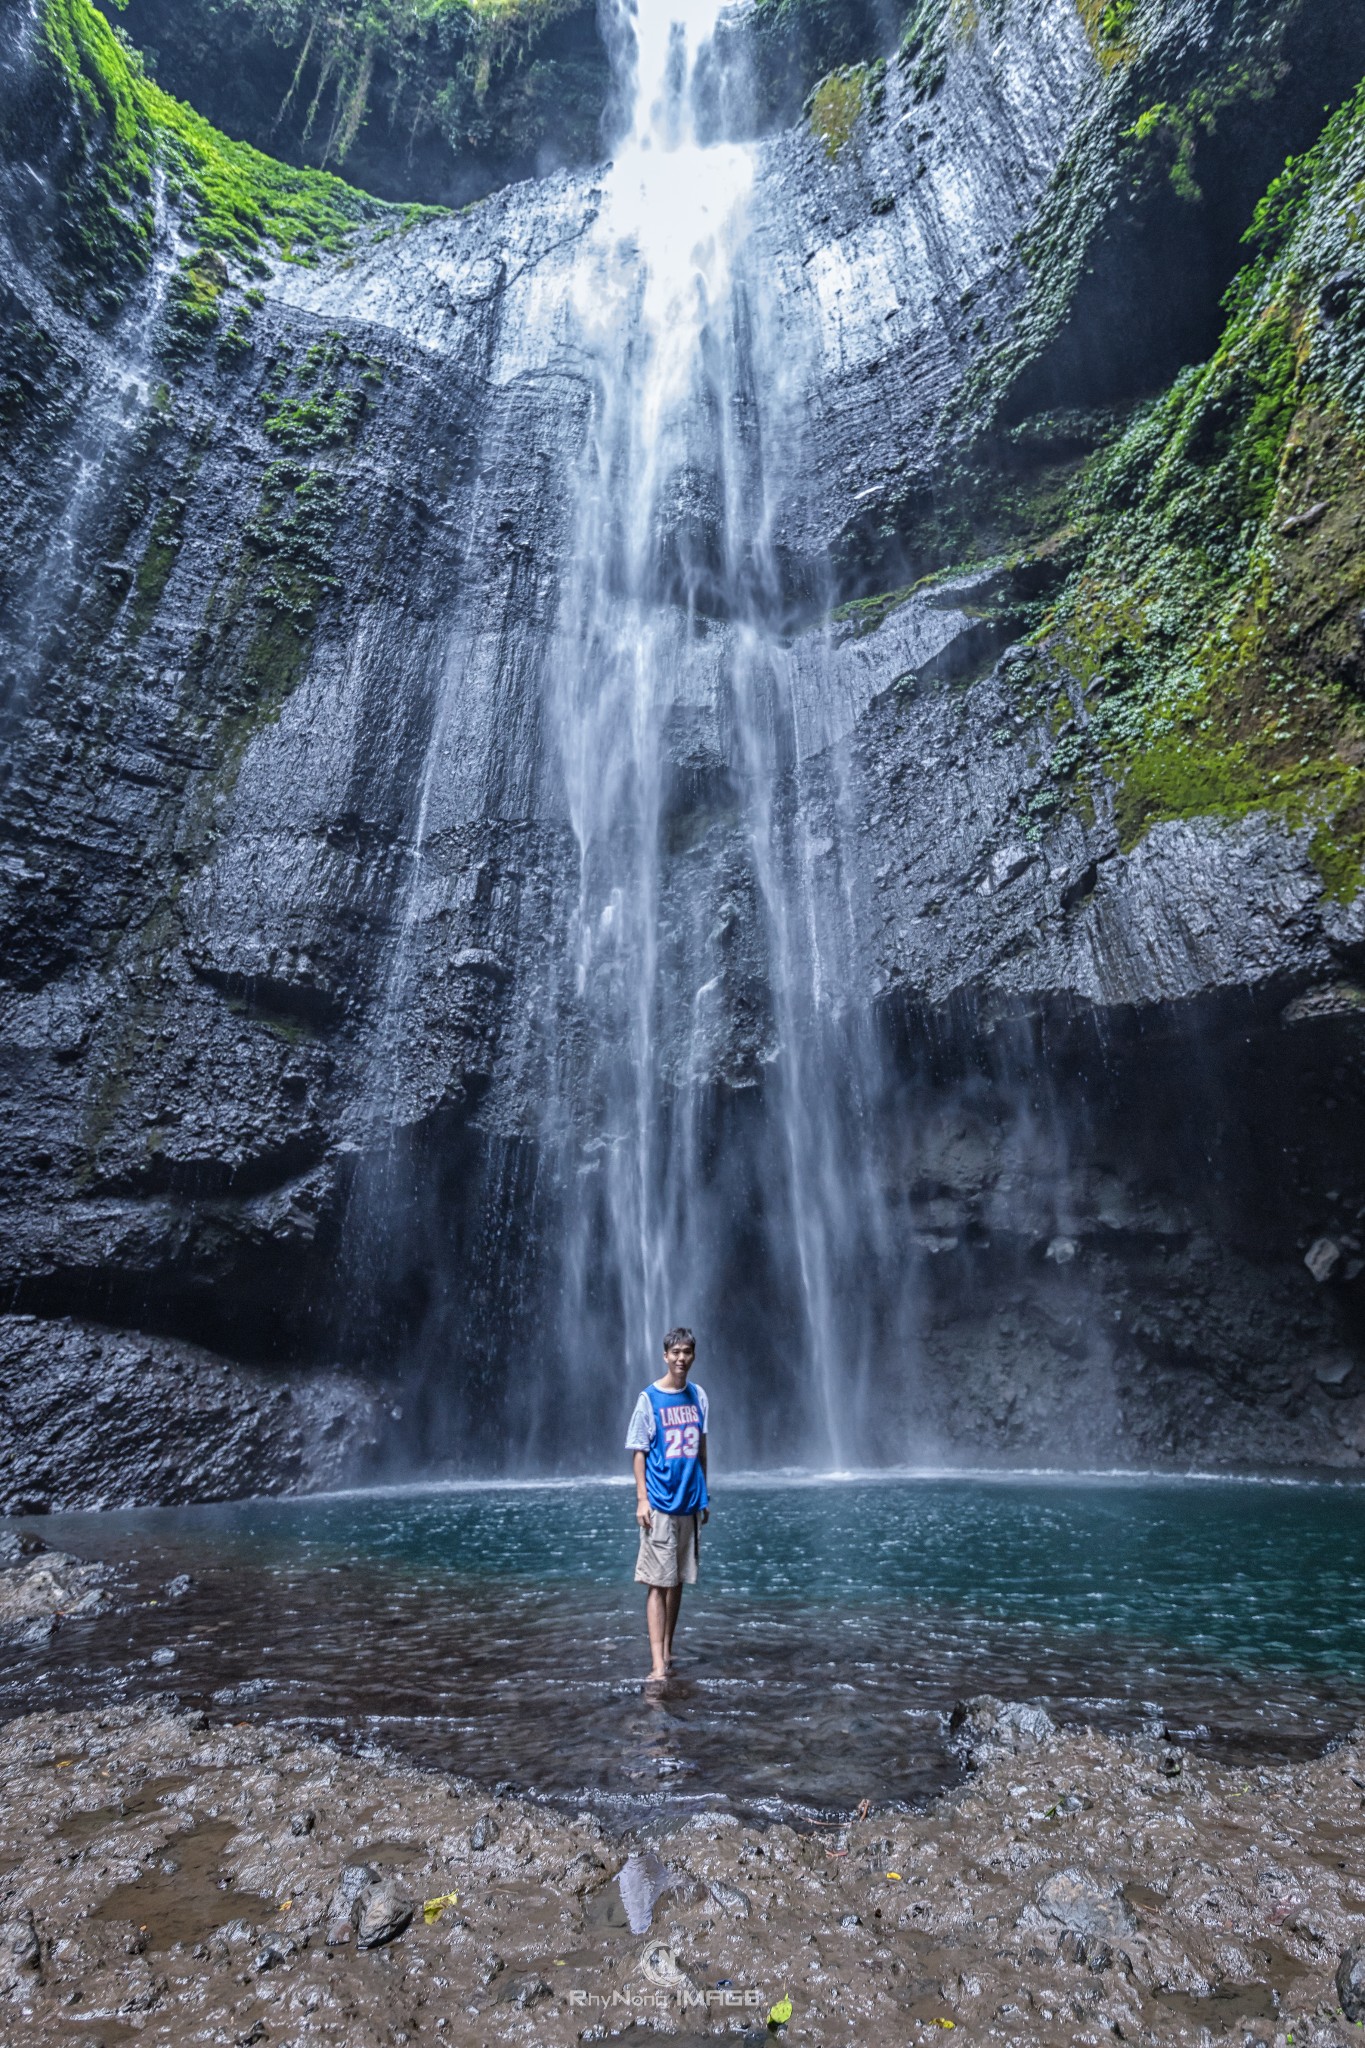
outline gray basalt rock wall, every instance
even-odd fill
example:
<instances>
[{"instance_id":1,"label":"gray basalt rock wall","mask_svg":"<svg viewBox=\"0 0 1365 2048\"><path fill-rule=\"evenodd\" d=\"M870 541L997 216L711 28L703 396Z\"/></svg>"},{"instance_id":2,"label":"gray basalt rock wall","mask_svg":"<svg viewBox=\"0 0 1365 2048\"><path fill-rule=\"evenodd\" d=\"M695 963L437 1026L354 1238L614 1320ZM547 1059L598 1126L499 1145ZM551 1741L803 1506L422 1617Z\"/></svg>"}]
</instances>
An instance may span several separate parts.
<instances>
[{"instance_id":1,"label":"gray basalt rock wall","mask_svg":"<svg viewBox=\"0 0 1365 2048\"><path fill-rule=\"evenodd\" d=\"M274 268L244 353L162 361L155 290L100 330L55 303L12 224L0 245L9 357L20 389L5 444L8 701L3 799L0 1174L6 1373L80 1409L93 1382L132 1403L123 1345L145 1346L164 1413L185 1415L184 1451L134 1435L108 1470L92 1438L64 1479L45 1450L17 1472L9 1502L170 1498L317 1482L378 1456L380 1410L342 1362L405 1374L443 1290L466 1331L495 1298L502 1330L443 1368L471 1436L535 1302L514 1283L552 1219L534 1161L548 1038L575 1025L552 1010L546 961L565 931L576 884L573 836L548 761L538 689L590 393L556 310L600 197L592 177L561 174L355 248L343 262ZM803 127L763 143L747 268L776 311L798 429L768 467L793 629L787 667L799 744L782 792L850 910L849 991L891 1048L879 1151L922 1285L925 1440L977 1456L1352 1463L1365 1453L1352 1289L1360 1258L1358 910L1327 903L1300 834L1257 820L1160 826L1127 853L1104 814L1028 839L1018 826L1053 740L1028 658L1008 654L1012 595L964 577L827 632L828 604L877 582L904 542L900 511L934 474L945 414L968 401L995 341L1031 320L1036 287L1017 252L1065 157L1103 126L1111 90L1070 0L1017 0L952 49L931 101L896 67L837 162ZM677 888L710 890L730 927L711 1083L731 1115L774 1051L744 905L716 673L729 627L703 627L693 711L677 730ZM343 428L271 434L272 407L354 392ZM249 1419L265 1370L313 1417L279 1440ZM1186 41L1219 34L1217 8L1171 9ZM218 1435L197 1420L223 1371L235 1389ZM714 520L702 479L677 505L680 528Z\"/></svg>"}]
</instances>

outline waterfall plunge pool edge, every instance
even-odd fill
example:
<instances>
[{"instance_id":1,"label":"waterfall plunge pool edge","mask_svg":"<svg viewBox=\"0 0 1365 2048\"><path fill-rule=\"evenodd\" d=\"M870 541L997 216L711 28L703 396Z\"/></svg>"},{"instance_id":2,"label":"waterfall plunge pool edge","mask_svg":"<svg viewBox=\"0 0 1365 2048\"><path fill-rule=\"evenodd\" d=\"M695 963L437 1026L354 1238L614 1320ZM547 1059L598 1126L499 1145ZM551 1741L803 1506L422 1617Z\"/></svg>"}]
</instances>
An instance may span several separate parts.
<instances>
[{"instance_id":1,"label":"waterfall plunge pool edge","mask_svg":"<svg viewBox=\"0 0 1365 2048\"><path fill-rule=\"evenodd\" d=\"M630 1825L719 1808L801 1824L864 1800L918 1805L961 1777L964 1753L948 1724L955 1702L984 1693L1042 1704L1056 1721L1241 1759L1309 1757L1365 1717L1365 1492L1337 1482L954 1473L926 1476L722 1478L698 1587L685 1596L679 1675L661 1695L647 1695L629 1496L613 1481L446 1484L201 1507L48 1516L12 1526L107 1572L95 1610L11 1629L0 1648L0 1708L6 1716L170 1699L220 1720L253 1720L373 1748Z\"/></svg>"}]
</instances>

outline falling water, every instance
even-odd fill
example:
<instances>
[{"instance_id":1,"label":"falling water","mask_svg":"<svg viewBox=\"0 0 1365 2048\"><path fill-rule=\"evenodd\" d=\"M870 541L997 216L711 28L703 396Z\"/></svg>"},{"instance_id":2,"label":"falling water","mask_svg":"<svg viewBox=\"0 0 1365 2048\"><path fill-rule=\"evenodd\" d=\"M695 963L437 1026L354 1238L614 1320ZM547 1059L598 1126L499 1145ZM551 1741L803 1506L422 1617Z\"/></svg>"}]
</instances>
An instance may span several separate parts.
<instances>
[{"instance_id":1,"label":"falling water","mask_svg":"<svg viewBox=\"0 0 1365 2048\"><path fill-rule=\"evenodd\" d=\"M167 207L165 171L158 164L152 173L150 256L145 286L121 315L108 339L94 351L89 385L83 396L77 425L64 455L65 471L48 500L60 506L40 555L1 607L9 670L0 680L0 736L6 736L28 708L44 674L61 653L69 613L90 576L92 563L151 417L157 374L156 351L170 283L182 247ZM54 307L49 317L58 333L68 324ZM9 773L8 761L0 765L0 777Z\"/></svg>"},{"instance_id":2,"label":"falling water","mask_svg":"<svg viewBox=\"0 0 1365 2048\"><path fill-rule=\"evenodd\" d=\"M576 1385L612 1410L626 1401L674 1319L696 1325L702 1349L732 1380L730 1440L735 1450L829 1467L878 1454L865 1435L864 1394L873 1356L907 1342L905 1276L889 1272L866 1128L882 1080L867 1026L840 1012L847 906L836 843L812 840L796 756L790 640L794 606L773 528L773 465L792 456L791 347L753 239L754 146L698 138L695 88L720 0L645 0L638 13L618 15L609 34L630 126L605 177L600 215L574 272L575 315L592 370L593 402L547 688L578 858L578 893L551 1015L553 1080L545 1113L545 1151L559 1162L563 1250L559 1348ZM532 1451L539 1463L564 1453L562 1402L545 1401ZM907 1455L912 1445L878 1431L881 1454Z\"/></svg>"}]
</instances>

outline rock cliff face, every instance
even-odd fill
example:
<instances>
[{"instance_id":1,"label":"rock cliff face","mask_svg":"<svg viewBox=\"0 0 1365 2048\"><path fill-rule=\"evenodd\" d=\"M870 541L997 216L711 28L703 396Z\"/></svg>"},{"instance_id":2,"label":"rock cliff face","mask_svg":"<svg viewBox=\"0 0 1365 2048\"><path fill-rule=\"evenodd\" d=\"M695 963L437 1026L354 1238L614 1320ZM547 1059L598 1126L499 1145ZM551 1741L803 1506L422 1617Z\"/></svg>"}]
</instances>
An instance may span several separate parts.
<instances>
[{"instance_id":1,"label":"rock cliff face","mask_svg":"<svg viewBox=\"0 0 1365 2048\"><path fill-rule=\"evenodd\" d=\"M1152 437L1208 469L1262 401L1234 347L1203 426L1144 403L1219 341L1239 237L1284 154L1313 144L1323 102L1365 68L1365 32L1322 5L1003 0L973 16L921 7L898 58L840 75L840 97L761 143L744 265L786 379L764 474L785 607L790 746L776 788L774 843L800 850L812 912L837 929L840 1000L879 1047L866 1147L914 1306L914 1369L888 1371L877 1401L895 1455L1354 1466L1365 1456L1362 904L1353 782L1360 760L1349 623L1364 599L1358 550L1330 536L1357 501L1359 271L1333 267L1290 216L1361 176L1359 121L1279 195L1255 319L1283 300L1296 337L1262 488L1198 631L1231 633L1214 601L1294 576L1273 550L1334 545L1273 674L1328 647L1293 801L1249 694L1218 748L1262 778L1130 796L1187 714L1156 626L1113 623L1142 509L1178 489ZM134 1352L168 1431L83 1438L77 1477L36 1451L7 1504L222 1493L324 1481L383 1455L496 1456L509 1441L508 1375L542 1326L547 1252L570 1197L542 1169L552 1041L575 1030L550 971L575 909L578 850L549 755L540 677L559 602L591 390L563 312L601 179L564 171L432 219L364 211L283 262L277 228L247 254L205 240L207 174L162 156L138 259L77 264L48 231L76 193L132 215L97 179L117 110L88 53L58 67L36 10L10 4L3 90L5 759L1 830L5 1405L39 1404L52 1440L98 1388L131 1407ZM668 890L714 907L719 1008L698 1083L713 1132L754 1120L783 1047L752 912L722 678L733 620L697 616L667 760ZM756 1456L771 1274L733 1297L736 1448ZM704 558L720 519L704 475L677 479L678 543ZM263 1374L295 1404L282 1431ZM382 1408L354 1371L390 1382Z\"/></svg>"}]
</instances>

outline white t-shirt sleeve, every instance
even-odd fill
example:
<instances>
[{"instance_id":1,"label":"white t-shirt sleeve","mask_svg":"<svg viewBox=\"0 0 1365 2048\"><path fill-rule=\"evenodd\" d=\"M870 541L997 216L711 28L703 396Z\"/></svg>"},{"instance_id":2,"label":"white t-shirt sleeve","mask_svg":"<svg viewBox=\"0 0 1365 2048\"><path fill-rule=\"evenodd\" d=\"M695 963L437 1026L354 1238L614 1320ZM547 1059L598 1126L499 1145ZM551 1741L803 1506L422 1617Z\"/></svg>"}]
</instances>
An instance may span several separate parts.
<instances>
[{"instance_id":1,"label":"white t-shirt sleeve","mask_svg":"<svg viewBox=\"0 0 1365 2048\"><path fill-rule=\"evenodd\" d=\"M626 1439L626 1448L631 1451L647 1452L656 1430L655 1410L647 1392L642 1392L632 1413Z\"/></svg>"},{"instance_id":2,"label":"white t-shirt sleeve","mask_svg":"<svg viewBox=\"0 0 1365 2048\"><path fill-rule=\"evenodd\" d=\"M693 1390L696 1395L701 1417L701 1430L704 1435L707 1431L709 1406L708 1398L704 1389L693 1380L692 1384Z\"/></svg>"}]
</instances>

